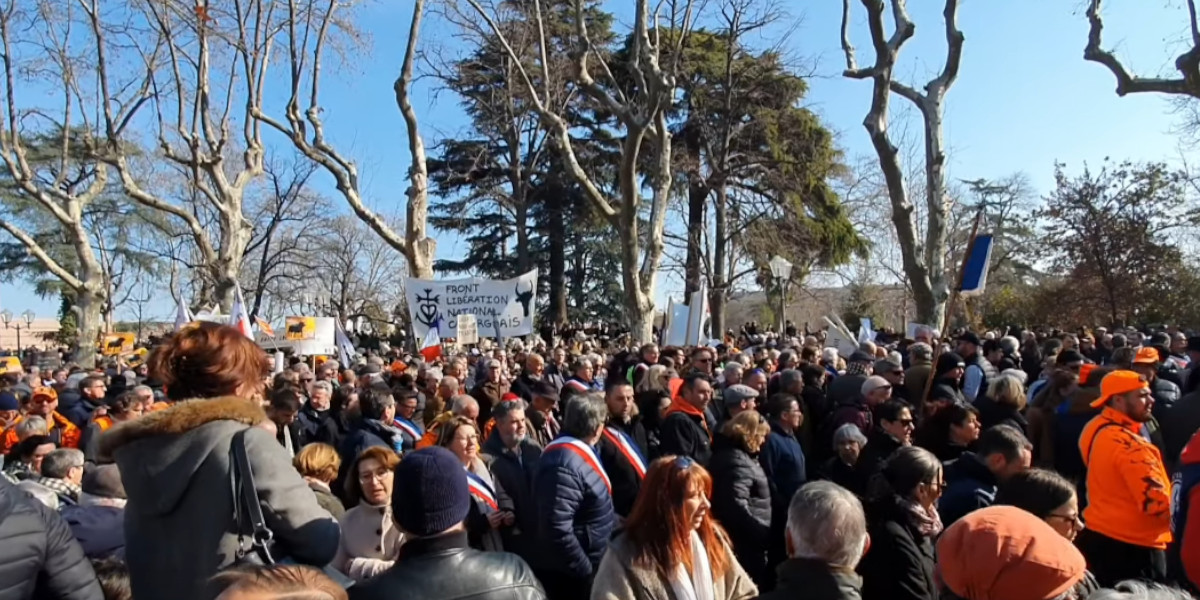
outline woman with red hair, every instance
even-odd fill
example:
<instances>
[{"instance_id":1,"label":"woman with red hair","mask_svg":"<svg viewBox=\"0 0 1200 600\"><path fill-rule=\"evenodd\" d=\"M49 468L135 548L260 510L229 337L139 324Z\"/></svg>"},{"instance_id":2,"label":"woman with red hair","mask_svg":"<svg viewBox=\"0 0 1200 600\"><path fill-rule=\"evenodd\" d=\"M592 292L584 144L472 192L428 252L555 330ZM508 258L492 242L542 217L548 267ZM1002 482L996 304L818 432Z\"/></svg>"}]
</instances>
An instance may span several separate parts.
<instances>
[{"instance_id":1,"label":"woman with red hair","mask_svg":"<svg viewBox=\"0 0 1200 600\"><path fill-rule=\"evenodd\" d=\"M653 462L647 472L641 490L622 533L610 543L596 574L591 594L591 600L741 600L757 597L758 590L734 556L727 534L709 513L712 478L702 466L688 457L666 456Z\"/></svg>"},{"instance_id":2,"label":"woman with red hair","mask_svg":"<svg viewBox=\"0 0 1200 600\"><path fill-rule=\"evenodd\" d=\"M292 465L292 458L265 428L268 421L261 404L271 363L264 351L234 327L201 321L181 329L151 353L148 362L151 376L163 383L170 407L114 426L99 436L98 461L117 463L128 500L125 511L126 555L133 595L138 598L170 598L174 600L204 600L206 581L218 572L239 562L265 562L264 552L250 542L267 538L273 558L317 566L328 565L338 547L339 527ZM232 476L235 448L252 470L253 490L249 488L250 474L243 471L236 495ZM248 520L251 494L258 502L267 532L256 530ZM235 496L243 518L235 518Z\"/></svg>"}]
</instances>

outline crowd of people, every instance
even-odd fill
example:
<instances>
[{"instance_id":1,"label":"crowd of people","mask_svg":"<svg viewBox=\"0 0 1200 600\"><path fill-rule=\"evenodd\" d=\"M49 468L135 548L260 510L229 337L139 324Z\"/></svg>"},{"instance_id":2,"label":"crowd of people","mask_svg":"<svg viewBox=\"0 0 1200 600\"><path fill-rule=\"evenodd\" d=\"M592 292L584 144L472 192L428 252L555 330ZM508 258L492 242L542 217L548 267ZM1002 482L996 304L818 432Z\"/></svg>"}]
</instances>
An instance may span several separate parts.
<instances>
[{"instance_id":1,"label":"crowd of people","mask_svg":"<svg viewBox=\"0 0 1200 600\"><path fill-rule=\"evenodd\" d=\"M360 356L350 364L297 356L281 369L253 342L230 326L197 321L164 340L137 369L113 364L5 374L0 395L3 476L0 480L0 599L59 598L75 600L345 598L620 600L1086 600L1189 598L1200 589L1200 517L1188 517L1200 494L1200 339L1175 330L938 332L922 327L911 340L883 332L847 355L824 345L823 335L749 331L716 346L624 348L582 336L553 345L541 341L451 352L432 360L397 352Z\"/></svg>"}]
</instances>

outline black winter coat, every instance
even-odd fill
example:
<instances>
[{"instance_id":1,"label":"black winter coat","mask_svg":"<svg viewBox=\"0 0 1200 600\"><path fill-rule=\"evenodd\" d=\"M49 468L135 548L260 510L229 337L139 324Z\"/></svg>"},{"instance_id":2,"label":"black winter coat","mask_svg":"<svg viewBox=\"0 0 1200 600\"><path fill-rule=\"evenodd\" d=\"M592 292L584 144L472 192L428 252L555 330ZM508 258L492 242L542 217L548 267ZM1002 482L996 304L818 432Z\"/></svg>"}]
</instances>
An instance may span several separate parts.
<instances>
[{"instance_id":1,"label":"black winter coat","mask_svg":"<svg viewBox=\"0 0 1200 600\"><path fill-rule=\"evenodd\" d=\"M759 596L757 600L861 600L862 579L853 570L836 569L818 560L801 558L791 558L779 565L777 570L778 580L774 590Z\"/></svg>"},{"instance_id":2,"label":"black winter coat","mask_svg":"<svg viewBox=\"0 0 1200 600\"><path fill-rule=\"evenodd\" d=\"M1167 419L1170 410L1180 398L1180 390L1179 386L1160 377L1156 377L1154 381L1151 385L1151 389L1154 401L1152 409L1152 414L1160 423Z\"/></svg>"},{"instance_id":3,"label":"black winter coat","mask_svg":"<svg viewBox=\"0 0 1200 600\"><path fill-rule=\"evenodd\" d=\"M720 434L715 440L713 455L708 469L713 479L712 513L729 534L734 553L741 565L755 582L761 584L767 575L767 548L770 531L772 511L770 488L766 475L758 461L750 455L741 442Z\"/></svg>"},{"instance_id":4,"label":"black winter coat","mask_svg":"<svg viewBox=\"0 0 1200 600\"><path fill-rule=\"evenodd\" d=\"M308 403L299 410L296 421L301 446L314 442L321 441L322 432L326 427L326 422L331 419L329 410L321 411L314 410ZM296 447L297 454L300 448Z\"/></svg>"},{"instance_id":5,"label":"black winter coat","mask_svg":"<svg viewBox=\"0 0 1200 600\"><path fill-rule=\"evenodd\" d=\"M974 404L979 413L979 418L982 429L987 429L999 425L1007 425L1017 429L1028 438L1028 422L1026 418L1016 407L997 403L992 398L984 396L978 399Z\"/></svg>"},{"instance_id":6,"label":"black winter coat","mask_svg":"<svg viewBox=\"0 0 1200 600\"><path fill-rule=\"evenodd\" d=\"M36 598L52 598L64 600L103 600L104 596L91 565L66 523L60 516L7 481L0 478L0 598L18 600Z\"/></svg>"},{"instance_id":7,"label":"black winter coat","mask_svg":"<svg viewBox=\"0 0 1200 600\"><path fill-rule=\"evenodd\" d=\"M390 600L396 598L419 598L423 600L544 600L546 596L541 585L526 562L516 555L508 552L483 552L468 548L466 532L458 532L437 537L408 540L402 547L395 565L378 576L349 588L350 600Z\"/></svg>"},{"instance_id":8,"label":"black winter coat","mask_svg":"<svg viewBox=\"0 0 1200 600\"><path fill-rule=\"evenodd\" d=\"M636 458L640 458L643 469L648 468L646 433L640 422L640 417L635 417L628 423L621 423L611 418L606 425L606 430L596 445L599 456L612 485L612 493L614 510L620 517L628 517L640 490L643 477L609 435L613 433L607 430L611 428L624 434L633 444L639 454Z\"/></svg>"},{"instance_id":9,"label":"black winter coat","mask_svg":"<svg viewBox=\"0 0 1200 600\"><path fill-rule=\"evenodd\" d=\"M674 412L666 416L662 423L660 430L660 455L673 455L688 456L702 465L707 465L711 457L712 452L709 431L704 424L705 417L679 412Z\"/></svg>"},{"instance_id":10,"label":"black winter coat","mask_svg":"<svg viewBox=\"0 0 1200 600\"><path fill-rule=\"evenodd\" d=\"M882 472L887 460L904 445L889 434L876 427L868 436L868 443L862 450L856 465L857 481L861 487L851 490L862 496L869 494L872 488L872 481Z\"/></svg>"},{"instance_id":11,"label":"black winter coat","mask_svg":"<svg viewBox=\"0 0 1200 600\"><path fill-rule=\"evenodd\" d=\"M960 458L951 463L945 468L944 475L947 486L938 502L939 514L944 524L947 528L956 521L969 513L993 505L998 486L996 478L979 456L972 452L964 452Z\"/></svg>"},{"instance_id":12,"label":"black winter coat","mask_svg":"<svg viewBox=\"0 0 1200 600\"><path fill-rule=\"evenodd\" d=\"M1160 420L1165 448L1163 458L1169 469L1179 461L1180 454L1193 434L1200 429L1200 390L1185 395L1168 411L1166 419ZM1200 365L1192 367L1200 373Z\"/></svg>"},{"instance_id":13,"label":"black winter coat","mask_svg":"<svg viewBox=\"0 0 1200 600\"><path fill-rule=\"evenodd\" d=\"M90 559L97 559L113 556L123 559L125 546L124 523L124 508L106 506L73 504L60 507L60 514L68 525L75 538L79 541L86 556Z\"/></svg>"},{"instance_id":14,"label":"black winter coat","mask_svg":"<svg viewBox=\"0 0 1200 600\"><path fill-rule=\"evenodd\" d=\"M935 563L934 541L921 534L897 496L893 496L871 503L867 509L868 527L871 543L870 548L856 570L863 578L862 599L867 600L936 600L938 596L934 575Z\"/></svg>"},{"instance_id":15,"label":"black winter coat","mask_svg":"<svg viewBox=\"0 0 1200 600\"><path fill-rule=\"evenodd\" d=\"M512 527L505 527L500 530L505 549L519 555L527 561L534 561L536 554L536 537L538 518L538 505L533 493L533 483L543 449L528 437L522 441L518 449L519 456L505 449L498 432L494 429L482 446L483 459L488 465L499 487L503 488L513 503L515 522Z\"/></svg>"}]
</instances>

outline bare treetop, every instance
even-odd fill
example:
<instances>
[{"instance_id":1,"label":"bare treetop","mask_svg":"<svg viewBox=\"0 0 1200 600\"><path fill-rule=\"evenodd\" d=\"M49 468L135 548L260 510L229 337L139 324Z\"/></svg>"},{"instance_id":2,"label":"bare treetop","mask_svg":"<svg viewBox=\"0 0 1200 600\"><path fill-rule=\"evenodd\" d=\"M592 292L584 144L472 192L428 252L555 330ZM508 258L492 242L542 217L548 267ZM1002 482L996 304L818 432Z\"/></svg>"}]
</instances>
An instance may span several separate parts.
<instances>
[{"instance_id":1,"label":"bare treetop","mask_svg":"<svg viewBox=\"0 0 1200 600\"><path fill-rule=\"evenodd\" d=\"M1143 77L1131 73L1113 53L1102 48L1102 37L1104 25L1101 13L1102 9L1102 0L1090 0L1087 12L1090 27L1087 44L1084 51L1085 60L1102 64L1113 74L1117 82L1116 93L1121 96L1133 93L1154 92L1175 95L1185 95L1200 99L1200 26L1198 20L1195 0L1186 0L1189 18L1191 47L1176 58L1174 65L1180 76L1176 78L1164 77Z\"/></svg>"}]
</instances>

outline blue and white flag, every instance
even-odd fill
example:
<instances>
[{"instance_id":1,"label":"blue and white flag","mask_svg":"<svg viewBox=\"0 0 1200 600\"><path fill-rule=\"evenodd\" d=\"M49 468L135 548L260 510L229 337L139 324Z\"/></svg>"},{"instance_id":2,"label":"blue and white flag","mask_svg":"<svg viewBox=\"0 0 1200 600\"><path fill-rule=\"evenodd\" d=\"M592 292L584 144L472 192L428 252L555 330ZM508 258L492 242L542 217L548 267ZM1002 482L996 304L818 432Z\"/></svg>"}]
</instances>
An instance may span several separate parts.
<instances>
[{"instance_id":1,"label":"blue and white flag","mask_svg":"<svg viewBox=\"0 0 1200 600\"><path fill-rule=\"evenodd\" d=\"M975 236L968 248L968 255L964 265L960 294L964 297L978 296L984 293L994 238L992 234L981 234Z\"/></svg>"}]
</instances>

